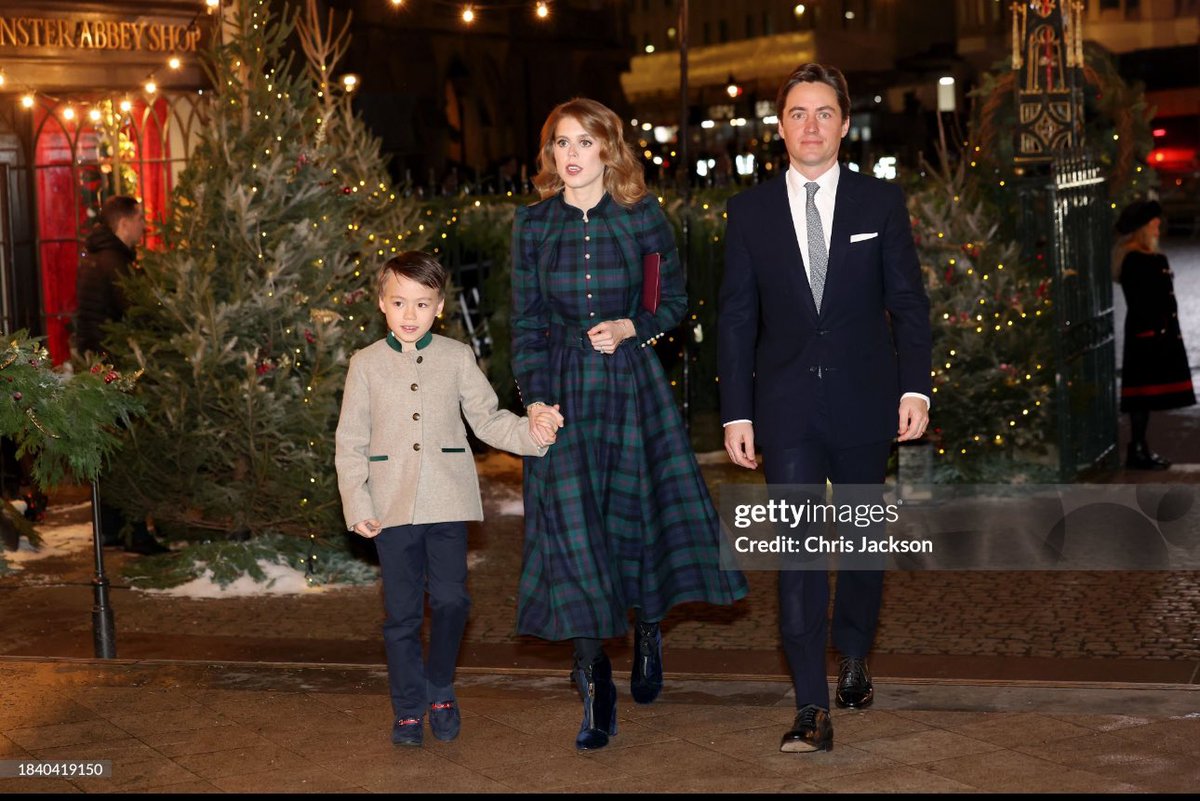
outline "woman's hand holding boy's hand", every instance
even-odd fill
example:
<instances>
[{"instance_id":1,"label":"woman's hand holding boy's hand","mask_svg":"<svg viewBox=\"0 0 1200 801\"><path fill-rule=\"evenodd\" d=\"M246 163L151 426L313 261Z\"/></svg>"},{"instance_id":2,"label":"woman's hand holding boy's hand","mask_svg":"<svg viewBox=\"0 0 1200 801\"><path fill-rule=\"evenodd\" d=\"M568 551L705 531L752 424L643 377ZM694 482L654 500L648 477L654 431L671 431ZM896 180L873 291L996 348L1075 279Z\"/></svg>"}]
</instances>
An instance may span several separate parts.
<instances>
[{"instance_id":1,"label":"woman's hand holding boy's hand","mask_svg":"<svg viewBox=\"0 0 1200 801\"><path fill-rule=\"evenodd\" d=\"M530 435L536 444L542 447L547 447L556 441L556 431L564 425L564 420L559 410L559 405L550 406L540 403L528 407L528 419Z\"/></svg>"},{"instance_id":2,"label":"woman's hand holding boy's hand","mask_svg":"<svg viewBox=\"0 0 1200 801\"><path fill-rule=\"evenodd\" d=\"M374 538L379 535L382 529L379 521L375 519L368 519L357 523L353 526L353 530L358 534L366 538Z\"/></svg>"},{"instance_id":3,"label":"woman's hand holding boy's hand","mask_svg":"<svg viewBox=\"0 0 1200 801\"><path fill-rule=\"evenodd\" d=\"M621 319L602 322L590 329L587 333L593 348L599 352L611 354L621 342L636 335L635 327L632 321L626 317Z\"/></svg>"}]
</instances>

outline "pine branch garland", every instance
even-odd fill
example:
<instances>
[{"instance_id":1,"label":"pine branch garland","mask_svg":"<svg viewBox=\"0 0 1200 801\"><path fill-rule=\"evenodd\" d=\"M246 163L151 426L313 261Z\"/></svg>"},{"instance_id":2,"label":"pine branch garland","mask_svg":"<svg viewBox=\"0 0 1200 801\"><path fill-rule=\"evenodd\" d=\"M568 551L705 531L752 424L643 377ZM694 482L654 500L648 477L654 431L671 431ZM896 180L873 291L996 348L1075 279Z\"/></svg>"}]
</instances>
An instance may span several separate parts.
<instances>
[{"instance_id":1,"label":"pine branch garland","mask_svg":"<svg viewBox=\"0 0 1200 801\"><path fill-rule=\"evenodd\" d=\"M48 353L39 341L28 338L22 330L10 336L0 362L0 436L12 438L17 444L17 457L33 456L32 477L41 488L46 489L66 481L89 481L97 478L104 463L121 445L117 427L129 424L131 417L142 409L140 403L131 393L141 373L124 376L108 365L96 364L87 372L72 374L54 370Z\"/></svg>"}]
</instances>

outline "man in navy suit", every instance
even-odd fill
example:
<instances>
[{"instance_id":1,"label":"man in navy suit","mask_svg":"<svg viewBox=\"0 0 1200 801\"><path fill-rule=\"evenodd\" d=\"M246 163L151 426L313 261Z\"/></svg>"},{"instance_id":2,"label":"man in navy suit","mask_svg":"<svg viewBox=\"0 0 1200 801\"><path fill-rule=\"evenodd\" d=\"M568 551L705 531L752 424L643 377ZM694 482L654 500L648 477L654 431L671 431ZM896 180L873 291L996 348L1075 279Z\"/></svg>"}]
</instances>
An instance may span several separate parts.
<instances>
[{"instance_id":1,"label":"man in navy suit","mask_svg":"<svg viewBox=\"0 0 1200 801\"><path fill-rule=\"evenodd\" d=\"M931 333L929 307L901 188L838 166L839 141L848 133L850 103L845 79L837 68L805 63L788 78L777 95L778 130L790 159L785 174L729 199L725 269L719 313L719 381L726 450L735 465L757 468L755 441L761 444L768 484L883 484L892 439L909 440L922 437L928 423L931 386ZM825 669L829 586L825 571L783 570L779 575L781 637L793 676L798 714L780 746L784 752L830 750L833 736ZM834 645L842 655L836 700L840 707L862 708L872 703L873 688L865 660L874 638L884 578L878 571L839 571L832 630Z\"/></svg>"}]
</instances>

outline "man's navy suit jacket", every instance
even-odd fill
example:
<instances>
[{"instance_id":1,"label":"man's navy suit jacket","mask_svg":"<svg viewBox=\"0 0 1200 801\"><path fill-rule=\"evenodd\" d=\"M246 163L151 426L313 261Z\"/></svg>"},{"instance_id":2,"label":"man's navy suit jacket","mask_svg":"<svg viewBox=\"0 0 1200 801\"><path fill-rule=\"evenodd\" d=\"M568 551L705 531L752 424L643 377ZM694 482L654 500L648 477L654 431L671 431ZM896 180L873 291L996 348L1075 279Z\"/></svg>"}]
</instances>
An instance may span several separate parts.
<instances>
[{"instance_id":1,"label":"man's navy suit jacket","mask_svg":"<svg viewBox=\"0 0 1200 801\"><path fill-rule=\"evenodd\" d=\"M897 434L899 398L907 391L931 396L931 333L929 307L902 190L898 186L842 168L839 174L822 307L818 315L805 270L789 205L784 174L731 198L727 207L726 258L719 307L719 381L722 421L748 419L754 422L756 443L769 449L790 448L813 436L830 436L839 448L890 440ZM823 418L824 428L813 429Z\"/></svg>"}]
</instances>

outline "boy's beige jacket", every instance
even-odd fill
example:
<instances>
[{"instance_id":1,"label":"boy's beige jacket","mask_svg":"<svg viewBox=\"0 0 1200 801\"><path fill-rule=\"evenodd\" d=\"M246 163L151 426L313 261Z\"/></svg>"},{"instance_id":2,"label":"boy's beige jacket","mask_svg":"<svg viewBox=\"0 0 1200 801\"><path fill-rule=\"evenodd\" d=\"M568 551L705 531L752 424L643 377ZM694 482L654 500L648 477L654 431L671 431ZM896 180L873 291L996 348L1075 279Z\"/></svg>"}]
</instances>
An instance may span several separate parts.
<instances>
[{"instance_id":1,"label":"boy's beige jacket","mask_svg":"<svg viewBox=\"0 0 1200 801\"><path fill-rule=\"evenodd\" d=\"M335 463L347 529L366 519L377 519L383 527L483 519L477 475L463 422L465 416L476 436L493 447L524 455L543 456L547 450L533 443L526 419L499 408L497 396L477 364L472 349L463 343L433 334L425 346L397 351L388 339L380 340L355 354L350 361L336 437Z\"/></svg>"}]
</instances>

